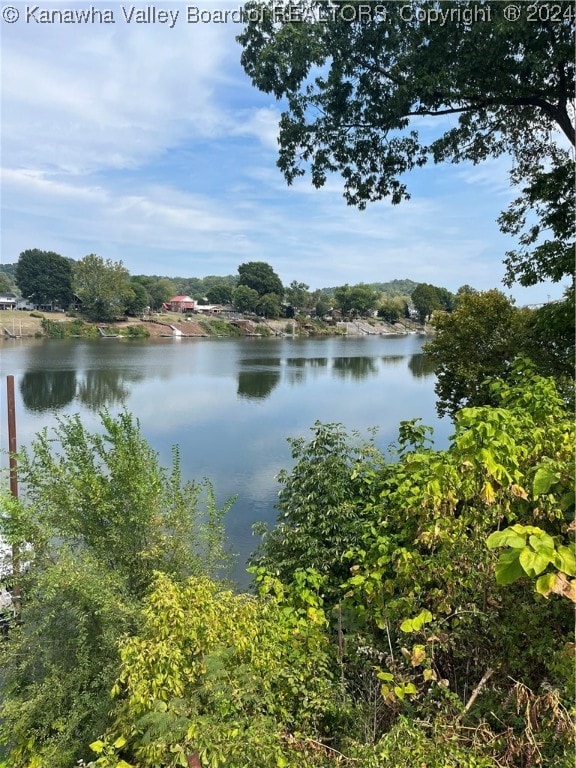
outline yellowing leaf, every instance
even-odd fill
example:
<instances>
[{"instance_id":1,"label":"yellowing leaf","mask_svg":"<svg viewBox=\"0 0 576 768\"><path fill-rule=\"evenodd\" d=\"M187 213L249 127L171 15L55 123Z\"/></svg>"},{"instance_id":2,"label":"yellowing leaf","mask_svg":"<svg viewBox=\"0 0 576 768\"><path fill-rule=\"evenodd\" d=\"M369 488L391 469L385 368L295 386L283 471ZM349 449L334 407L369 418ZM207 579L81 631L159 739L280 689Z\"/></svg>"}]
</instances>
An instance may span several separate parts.
<instances>
[{"instance_id":1,"label":"yellowing leaf","mask_svg":"<svg viewBox=\"0 0 576 768\"><path fill-rule=\"evenodd\" d=\"M436 672L432 669L424 669L423 674L423 678L425 682L431 681L435 681L437 680L437 676Z\"/></svg>"},{"instance_id":2,"label":"yellowing leaf","mask_svg":"<svg viewBox=\"0 0 576 768\"><path fill-rule=\"evenodd\" d=\"M495 499L495 494L494 489L491 483L487 481L484 486L480 494L481 499L485 504L490 505L494 503Z\"/></svg>"},{"instance_id":3,"label":"yellowing leaf","mask_svg":"<svg viewBox=\"0 0 576 768\"><path fill-rule=\"evenodd\" d=\"M426 651L424 645L415 645L412 650L410 660L413 667L419 666L426 658Z\"/></svg>"},{"instance_id":4,"label":"yellowing leaf","mask_svg":"<svg viewBox=\"0 0 576 768\"><path fill-rule=\"evenodd\" d=\"M519 498L526 500L528 499L528 494L524 488L513 483L510 487L510 491L513 496Z\"/></svg>"},{"instance_id":5,"label":"yellowing leaf","mask_svg":"<svg viewBox=\"0 0 576 768\"><path fill-rule=\"evenodd\" d=\"M92 742L89 746L90 749L97 754L101 754L104 748L105 744L101 740L97 740L97 741Z\"/></svg>"}]
</instances>

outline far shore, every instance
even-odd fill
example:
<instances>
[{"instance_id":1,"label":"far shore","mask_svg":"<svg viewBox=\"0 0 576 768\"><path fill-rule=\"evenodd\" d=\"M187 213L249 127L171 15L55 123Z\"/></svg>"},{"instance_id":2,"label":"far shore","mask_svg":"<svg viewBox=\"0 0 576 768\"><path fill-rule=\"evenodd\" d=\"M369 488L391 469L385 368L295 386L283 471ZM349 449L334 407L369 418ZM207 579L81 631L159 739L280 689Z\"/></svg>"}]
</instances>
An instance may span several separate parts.
<instances>
[{"instance_id":1,"label":"far shore","mask_svg":"<svg viewBox=\"0 0 576 768\"><path fill-rule=\"evenodd\" d=\"M33 312L17 310L1 310L0 315L0 336L5 340L20 338L54 338L54 334L47 331L43 322L69 324L74 323L73 331L77 331L79 320L83 333L71 332L69 336L115 336L119 338L206 337L226 336L235 337L275 337L401 335L431 332L429 327L424 328L412 320L403 319L392 325L377 318L360 318L350 321L327 321L310 318L285 318L272 320L252 317L231 318L219 316L205 316L199 313L184 316L176 313L156 314L140 318L127 318L114 322L90 322L81 317L73 317L61 312Z\"/></svg>"}]
</instances>

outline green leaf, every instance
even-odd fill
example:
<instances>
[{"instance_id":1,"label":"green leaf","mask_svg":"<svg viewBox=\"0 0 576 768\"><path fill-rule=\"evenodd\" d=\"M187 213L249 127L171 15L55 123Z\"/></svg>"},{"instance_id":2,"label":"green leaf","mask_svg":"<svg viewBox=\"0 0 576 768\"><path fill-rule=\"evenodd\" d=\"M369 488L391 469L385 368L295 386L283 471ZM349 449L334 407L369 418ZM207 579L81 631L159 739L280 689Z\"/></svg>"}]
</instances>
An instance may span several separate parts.
<instances>
[{"instance_id":1,"label":"green leaf","mask_svg":"<svg viewBox=\"0 0 576 768\"><path fill-rule=\"evenodd\" d=\"M90 749L97 754L101 754L104 748L105 744L101 740L97 740L88 745Z\"/></svg>"},{"instance_id":2,"label":"green leaf","mask_svg":"<svg viewBox=\"0 0 576 768\"><path fill-rule=\"evenodd\" d=\"M551 553L553 553L555 548L555 544L553 539L550 535L543 531L539 533L531 535L529 539L530 544L534 550L544 555L547 555L551 557Z\"/></svg>"},{"instance_id":3,"label":"green leaf","mask_svg":"<svg viewBox=\"0 0 576 768\"><path fill-rule=\"evenodd\" d=\"M557 553L560 558L560 563L559 569L563 572L570 576L576 576L576 557L573 548L561 545L557 549Z\"/></svg>"},{"instance_id":4,"label":"green leaf","mask_svg":"<svg viewBox=\"0 0 576 768\"><path fill-rule=\"evenodd\" d=\"M413 620L411 619L406 619L401 623L400 628L401 631L406 633L410 633L414 631Z\"/></svg>"},{"instance_id":5,"label":"green leaf","mask_svg":"<svg viewBox=\"0 0 576 768\"><path fill-rule=\"evenodd\" d=\"M499 585L507 585L512 583L525 574L519 560L520 549L510 549L502 553L496 566L495 572L496 576L496 580Z\"/></svg>"},{"instance_id":6,"label":"green leaf","mask_svg":"<svg viewBox=\"0 0 576 768\"><path fill-rule=\"evenodd\" d=\"M525 546L525 536L519 534L515 532L510 528L507 528L501 531L496 531L491 534L486 541L487 546L490 550L503 546L509 546L515 548L521 548Z\"/></svg>"},{"instance_id":7,"label":"green leaf","mask_svg":"<svg viewBox=\"0 0 576 768\"><path fill-rule=\"evenodd\" d=\"M550 466L545 465L540 467L536 472L533 484L533 494L535 497L547 493L554 482L558 480L557 474L552 470Z\"/></svg>"},{"instance_id":8,"label":"green leaf","mask_svg":"<svg viewBox=\"0 0 576 768\"><path fill-rule=\"evenodd\" d=\"M533 551L530 547L527 546L520 551L519 558L520 564L525 572L530 578L534 578L544 571L552 559L544 554ZM553 549L551 553L553 556Z\"/></svg>"}]
</instances>

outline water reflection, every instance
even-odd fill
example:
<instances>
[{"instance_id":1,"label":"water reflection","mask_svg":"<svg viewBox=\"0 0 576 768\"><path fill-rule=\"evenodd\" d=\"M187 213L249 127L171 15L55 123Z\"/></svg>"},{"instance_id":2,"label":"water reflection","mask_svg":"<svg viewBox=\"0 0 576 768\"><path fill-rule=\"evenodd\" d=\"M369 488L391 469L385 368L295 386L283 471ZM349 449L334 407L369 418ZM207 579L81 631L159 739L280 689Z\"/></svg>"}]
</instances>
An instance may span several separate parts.
<instances>
[{"instance_id":1,"label":"water reflection","mask_svg":"<svg viewBox=\"0 0 576 768\"><path fill-rule=\"evenodd\" d=\"M76 371L30 371L23 374L20 384L20 391L24 405L29 411L36 411L57 410L65 407L73 400L76 394L77 386Z\"/></svg>"},{"instance_id":2,"label":"water reflection","mask_svg":"<svg viewBox=\"0 0 576 768\"><path fill-rule=\"evenodd\" d=\"M415 378L426 378L434 375L435 371L433 362L429 356L423 353L420 353L411 355L408 365L410 371Z\"/></svg>"},{"instance_id":3,"label":"water reflection","mask_svg":"<svg viewBox=\"0 0 576 768\"><path fill-rule=\"evenodd\" d=\"M357 381L364 379L369 376L375 376L378 372L378 366L375 357L363 356L359 357L334 357L332 369L339 378L350 378Z\"/></svg>"},{"instance_id":4,"label":"water reflection","mask_svg":"<svg viewBox=\"0 0 576 768\"><path fill-rule=\"evenodd\" d=\"M86 371L84 378L79 385L77 395L79 401L93 410L97 411L112 405L124 403L130 393L130 388L126 386L127 382L134 383L143 379L142 375L133 371L128 372L117 369L110 368L106 369Z\"/></svg>"},{"instance_id":5,"label":"water reflection","mask_svg":"<svg viewBox=\"0 0 576 768\"><path fill-rule=\"evenodd\" d=\"M237 393L239 397L251 399L266 399L280 382L280 373L268 371L240 371L238 374L238 384Z\"/></svg>"},{"instance_id":6,"label":"water reflection","mask_svg":"<svg viewBox=\"0 0 576 768\"><path fill-rule=\"evenodd\" d=\"M127 402L130 397L133 384L153 379L211 370L218 375L233 375L237 381L237 398L264 401L282 383L292 386L306 386L308 378L329 378L359 382L376 377L388 369L404 366L417 379L434 376L432 361L421 353L406 355L399 354L347 355L342 347L329 351L341 353L318 356L318 345L300 346L297 352L309 352L313 354L289 354L296 351L293 344L275 355L262 348L249 357L236 357L234 352L239 346L226 350L232 354L222 355L222 345L196 346L176 351L171 347L161 349L153 346L134 348L125 344L107 348L98 343L63 343L43 345L30 349L27 368L23 373L19 386L24 406L30 411L36 412L61 410L75 401L93 411Z\"/></svg>"}]
</instances>

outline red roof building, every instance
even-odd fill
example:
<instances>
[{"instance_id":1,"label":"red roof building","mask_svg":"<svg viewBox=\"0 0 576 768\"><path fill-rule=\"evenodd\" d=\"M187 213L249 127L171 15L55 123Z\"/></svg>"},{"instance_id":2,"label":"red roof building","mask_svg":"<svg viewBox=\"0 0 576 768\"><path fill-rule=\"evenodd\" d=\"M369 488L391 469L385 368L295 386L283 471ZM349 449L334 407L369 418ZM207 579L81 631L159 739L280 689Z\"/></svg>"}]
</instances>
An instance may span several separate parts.
<instances>
[{"instance_id":1,"label":"red roof building","mask_svg":"<svg viewBox=\"0 0 576 768\"><path fill-rule=\"evenodd\" d=\"M170 311L181 313L194 311L196 306L196 301L188 296L176 296L165 304L165 308Z\"/></svg>"}]
</instances>

